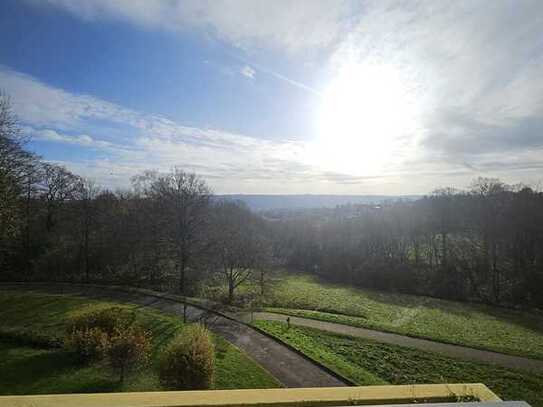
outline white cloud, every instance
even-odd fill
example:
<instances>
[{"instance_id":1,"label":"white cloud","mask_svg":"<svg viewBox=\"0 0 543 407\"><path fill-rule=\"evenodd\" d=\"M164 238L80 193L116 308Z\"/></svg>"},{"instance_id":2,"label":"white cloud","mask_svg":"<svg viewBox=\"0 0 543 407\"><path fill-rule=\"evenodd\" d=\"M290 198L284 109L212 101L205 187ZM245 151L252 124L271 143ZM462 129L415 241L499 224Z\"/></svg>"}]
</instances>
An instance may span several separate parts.
<instances>
[{"instance_id":1,"label":"white cloud","mask_svg":"<svg viewBox=\"0 0 543 407\"><path fill-rule=\"evenodd\" d=\"M510 182L537 180L543 172L543 22L543 2L535 0L456 1L366 1L355 6L350 2L302 1L164 1L48 0L53 4L82 18L123 20L137 25L174 30L200 29L239 47L269 47L293 52L328 47L332 54L324 69L332 73L347 60L362 64L372 60L401 72L401 80L417 106L417 128L405 136L405 145L389 157L391 164L370 178L335 172L309 157L307 143L287 141L267 141L221 130L189 127L160 116L152 116L85 95L78 95L48 86L31 77L0 68L0 83L12 96L17 112L30 127L55 131L59 135L42 135L53 141L96 148L99 141L108 143L110 157L90 162L71 163L73 168L100 173L106 182L125 183L129 175L144 168L154 167L164 169L177 165L202 173L222 192L374 192L409 193L428 192L437 185L466 185L472 177L482 174L501 177ZM320 97L320 92L302 83L296 82L252 62L241 69L240 74L254 79L255 73L272 75ZM127 126L121 138L97 137L94 128L97 121ZM362 13L347 16L346 12L361 6ZM351 157L357 157L357 150L346 146ZM390 121L396 120L391 110Z\"/></svg>"},{"instance_id":2,"label":"white cloud","mask_svg":"<svg viewBox=\"0 0 543 407\"><path fill-rule=\"evenodd\" d=\"M167 170L176 165L203 175L218 193L264 193L268 192L285 193L423 193L432 190L437 185L456 185L467 184L471 178L482 173L501 177L508 182L535 181L543 166L541 149L519 150L513 155L506 152L480 153L467 159L463 157L452 158L438 154L416 157L386 168L378 174L359 176L338 172L321 166L310 157L311 145L305 142L264 140L216 129L185 126L161 116L149 115L85 95L78 95L51 87L31 77L0 68L0 80L11 95L15 109L24 125L23 130L38 139L65 144L71 148L91 148L99 152L95 159L74 161L67 159L60 162L79 174L90 177L107 186L115 187L128 186L130 176L146 169ZM121 124L125 129L121 137L95 137L96 133L106 135L109 123Z\"/></svg>"},{"instance_id":3,"label":"white cloud","mask_svg":"<svg viewBox=\"0 0 543 407\"><path fill-rule=\"evenodd\" d=\"M224 41L239 47L263 46L292 51L296 51L306 48L317 48L331 45L342 32L342 22L348 15L352 1L340 0L272 0L186 0L182 1L158 0L47 0L48 3L68 11L77 16L88 20L107 19L126 21L142 26L180 31L192 28L204 30ZM33 0L38 4L44 3Z\"/></svg>"},{"instance_id":4,"label":"white cloud","mask_svg":"<svg viewBox=\"0 0 543 407\"><path fill-rule=\"evenodd\" d=\"M247 65L245 65L240 71L241 75L242 75L251 79L255 79L255 77L256 71L251 67Z\"/></svg>"},{"instance_id":5,"label":"white cloud","mask_svg":"<svg viewBox=\"0 0 543 407\"><path fill-rule=\"evenodd\" d=\"M28 126L22 126L21 130L25 134L35 139L52 142L77 145L79 146L103 150L114 148L113 144L107 141L102 140L98 140L86 134L72 135L63 134L53 129L38 129Z\"/></svg>"},{"instance_id":6,"label":"white cloud","mask_svg":"<svg viewBox=\"0 0 543 407\"><path fill-rule=\"evenodd\" d=\"M87 95L75 95L60 89L51 87L30 76L13 71L0 65L0 82L4 91L11 96L14 107L18 115L26 121L42 127L73 128L86 119L105 119L120 123L126 123L137 124L139 120L138 114L122 107Z\"/></svg>"},{"instance_id":7,"label":"white cloud","mask_svg":"<svg viewBox=\"0 0 543 407\"><path fill-rule=\"evenodd\" d=\"M399 72L404 86L417 107L417 128L406 136L411 146L409 161L405 162L402 169L409 168L409 172L434 174L431 182L450 180L446 173L455 173L455 185L461 186L478 173L472 168L510 180L530 179L543 163L543 28L543 2L537 0L455 1L433 1L410 2L388 1L365 2L364 12L353 29L337 48L330 59L331 70L335 71L348 62L362 65L376 63ZM394 122L396 112L390 110L390 120ZM495 163L502 161L503 167L499 168ZM392 155L390 160L397 160L398 156Z\"/></svg>"},{"instance_id":8,"label":"white cloud","mask_svg":"<svg viewBox=\"0 0 543 407\"><path fill-rule=\"evenodd\" d=\"M58 162L82 175L93 178L102 184L115 187L128 185L131 176L146 169L167 170L176 165L203 175L218 192L263 192L273 190L280 192L295 192L301 190L319 192L319 184L325 184L338 179L338 174L332 174L306 164L303 159L306 147L303 143L291 141L272 141L259 139L216 129L208 129L185 126L161 116L149 115L135 111L86 95L78 95L51 87L29 76L5 69L0 71L0 78L12 98L15 110L24 125L22 130L36 139L65 144L74 148L92 148L100 152L96 159L79 161L64 160ZM124 139L100 139L91 135L92 131L82 131L86 128L95 128L100 125L107 126L100 133L106 133L108 123L117 123L127 127Z\"/></svg>"}]
</instances>

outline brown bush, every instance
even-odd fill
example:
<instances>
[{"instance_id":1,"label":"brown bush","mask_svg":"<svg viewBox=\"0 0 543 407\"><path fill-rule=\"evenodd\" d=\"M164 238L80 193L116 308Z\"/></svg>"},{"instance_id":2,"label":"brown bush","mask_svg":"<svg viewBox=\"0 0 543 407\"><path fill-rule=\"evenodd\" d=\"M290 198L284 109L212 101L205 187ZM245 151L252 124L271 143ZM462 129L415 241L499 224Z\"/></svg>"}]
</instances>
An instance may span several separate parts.
<instances>
[{"instance_id":1,"label":"brown bush","mask_svg":"<svg viewBox=\"0 0 543 407\"><path fill-rule=\"evenodd\" d=\"M76 355L77 359L82 362L87 362L103 358L106 349L110 346L111 337L119 331L128 329L134 320L135 315L132 311L117 307L109 307L100 309L85 311L75 315L68 321L66 333L64 339L64 348Z\"/></svg>"},{"instance_id":2,"label":"brown bush","mask_svg":"<svg viewBox=\"0 0 543 407\"><path fill-rule=\"evenodd\" d=\"M64 343L64 348L75 355L79 361L84 362L100 359L108 345L109 339L109 335L98 328L86 328L76 329L74 328L71 333L69 333L65 336Z\"/></svg>"},{"instance_id":3,"label":"brown bush","mask_svg":"<svg viewBox=\"0 0 543 407\"><path fill-rule=\"evenodd\" d=\"M159 364L159 377L162 384L168 388L179 389L206 389L211 388L213 384L215 368L214 359L214 346L210 335L207 329L201 325L195 324L184 328L169 345L162 355Z\"/></svg>"},{"instance_id":4,"label":"brown bush","mask_svg":"<svg viewBox=\"0 0 543 407\"><path fill-rule=\"evenodd\" d=\"M120 382L124 381L125 374L130 370L138 366L144 365L148 361L150 353L151 345L150 334L138 327L131 327L127 329L116 329L114 334L110 337L107 345L105 348L105 354L110 364L119 374Z\"/></svg>"},{"instance_id":5,"label":"brown bush","mask_svg":"<svg viewBox=\"0 0 543 407\"><path fill-rule=\"evenodd\" d=\"M111 336L117 328L127 327L132 324L135 318L135 314L130 310L119 307L109 307L100 309L84 311L73 316L70 320L68 326L68 331L89 329L93 328L97 328Z\"/></svg>"}]
</instances>

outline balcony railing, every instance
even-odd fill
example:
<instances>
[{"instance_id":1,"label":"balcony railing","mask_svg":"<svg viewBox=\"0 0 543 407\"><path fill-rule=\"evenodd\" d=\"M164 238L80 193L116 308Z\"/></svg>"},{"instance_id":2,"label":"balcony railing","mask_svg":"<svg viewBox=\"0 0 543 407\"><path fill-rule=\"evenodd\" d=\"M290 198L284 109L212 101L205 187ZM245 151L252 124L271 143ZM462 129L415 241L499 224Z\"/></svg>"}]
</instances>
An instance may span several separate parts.
<instances>
[{"instance_id":1,"label":"balcony railing","mask_svg":"<svg viewBox=\"0 0 543 407\"><path fill-rule=\"evenodd\" d=\"M108 393L42 395L0 396L0 407L226 407L241 406L264 407L295 407L402 404L415 403L464 402L468 401L485 402L501 402L500 398L482 384L431 384L427 385L397 385L350 387L240 390L179 391L157 392Z\"/></svg>"}]
</instances>

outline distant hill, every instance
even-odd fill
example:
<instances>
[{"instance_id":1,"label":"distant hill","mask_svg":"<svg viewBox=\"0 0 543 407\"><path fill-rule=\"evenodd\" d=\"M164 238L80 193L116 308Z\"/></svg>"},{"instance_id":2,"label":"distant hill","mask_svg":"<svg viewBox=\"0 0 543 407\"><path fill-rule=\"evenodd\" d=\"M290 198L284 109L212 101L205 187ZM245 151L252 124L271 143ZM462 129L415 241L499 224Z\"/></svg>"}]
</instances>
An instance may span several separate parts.
<instances>
[{"instance_id":1,"label":"distant hill","mask_svg":"<svg viewBox=\"0 0 543 407\"><path fill-rule=\"evenodd\" d=\"M314 194L286 195L231 194L227 195L216 195L217 199L238 200L244 202L251 210L258 211L277 209L327 208L332 208L339 205L356 204L376 204L391 200L393 201L401 199L412 200L416 200L422 196L416 195L393 196L385 195L326 195Z\"/></svg>"}]
</instances>

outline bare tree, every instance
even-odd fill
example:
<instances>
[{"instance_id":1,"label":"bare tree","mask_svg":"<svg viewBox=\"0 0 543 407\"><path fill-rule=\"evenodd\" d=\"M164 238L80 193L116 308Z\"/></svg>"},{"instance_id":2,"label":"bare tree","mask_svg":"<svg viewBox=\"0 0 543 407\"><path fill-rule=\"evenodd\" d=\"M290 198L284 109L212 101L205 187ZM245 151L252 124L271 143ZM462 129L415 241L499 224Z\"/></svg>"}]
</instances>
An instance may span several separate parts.
<instances>
[{"instance_id":1,"label":"bare tree","mask_svg":"<svg viewBox=\"0 0 543 407\"><path fill-rule=\"evenodd\" d=\"M262 297L265 293L266 276L274 264L276 264L276 259L274 256L272 243L267 237L260 234L255 241L256 248L255 264L255 268L259 274L259 278L260 294Z\"/></svg>"},{"instance_id":2,"label":"bare tree","mask_svg":"<svg viewBox=\"0 0 543 407\"><path fill-rule=\"evenodd\" d=\"M27 170L28 164L34 160L35 156L24 150L24 145L28 139L22 133L19 126L18 120L12 109L10 98L4 93L0 91L0 174L11 177L16 182L21 182L25 177Z\"/></svg>"},{"instance_id":3,"label":"bare tree","mask_svg":"<svg viewBox=\"0 0 543 407\"><path fill-rule=\"evenodd\" d=\"M79 214L81 233L81 249L84 267L85 280L88 282L90 278L90 243L92 230L96 222L97 213L96 198L100 192L99 187L91 179L81 179L80 181L78 194L79 208Z\"/></svg>"},{"instance_id":4,"label":"bare tree","mask_svg":"<svg viewBox=\"0 0 543 407\"><path fill-rule=\"evenodd\" d=\"M161 226L163 242L175 260L176 268L179 279L179 290L182 294L186 294L186 273L204 244L204 231L208 218L208 211L211 192L204 180L195 174L185 172L178 168L174 168L170 173L162 174L155 172L147 172L133 179L134 184L146 198L151 200L155 206L156 210L155 214L156 220Z\"/></svg>"},{"instance_id":5,"label":"bare tree","mask_svg":"<svg viewBox=\"0 0 543 407\"><path fill-rule=\"evenodd\" d=\"M242 204L234 202L223 201L216 204L214 208L213 237L217 260L219 269L228 286L228 303L233 302L235 290L250 277L255 268L261 267L263 271L266 246L260 234L261 225L259 225L256 217Z\"/></svg>"},{"instance_id":6,"label":"bare tree","mask_svg":"<svg viewBox=\"0 0 543 407\"><path fill-rule=\"evenodd\" d=\"M501 292L501 279L502 271L498 264L499 250L498 251L500 223L502 219L504 199L506 196L507 186L497 179L479 177L471 185L470 191L474 199L475 208L472 213L477 215L473 222L478 224L481 236L482 266L481 272L485 274L489 273L492 283L492 295L494 302L499 303Z\"/></svg>"},{"instance_id":7,"label":"bare tree","mask_svg":"<svg viewBox=\"0 0 543 407\"><path fill-rule=\"evenodd\" d=\"M25 139L21 134L17 119L12 109L9 97L0 91L0 268L3 268L9 253L14 247L15 239L20 236L24 228L24 211L22 206L21 197L25 184L31 181L30 175L36 165L36 157L23 149Z\"/></svg>"},{"instance_id":8,"label":"bare tree","mask_svg":"<svg viewBox=\"0 0 543 407\"><path fill-rule=\"evenodd\" d=\"M41 197L45 204L45 212L46 210L45 223L46 231L50 233L57 222L57 217L60 210L66 202L76 198L81 188L81 178L73 174L64 167L48 163L44 163L42 166L43 175L41 185L42 190Z\"/></svg>"}]
</instances>

